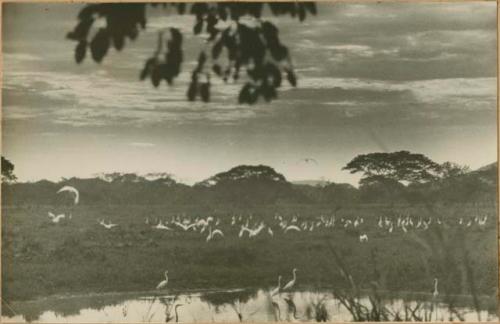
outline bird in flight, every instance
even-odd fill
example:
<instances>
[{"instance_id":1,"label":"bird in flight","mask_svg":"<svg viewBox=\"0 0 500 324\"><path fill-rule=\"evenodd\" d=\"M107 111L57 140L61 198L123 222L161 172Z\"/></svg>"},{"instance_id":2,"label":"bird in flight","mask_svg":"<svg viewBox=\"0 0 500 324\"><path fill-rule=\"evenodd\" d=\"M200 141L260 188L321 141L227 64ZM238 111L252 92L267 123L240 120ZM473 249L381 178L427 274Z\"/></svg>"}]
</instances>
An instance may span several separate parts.
<instances>
[{"instance_id":1,"label":"bird in flight","mask_svg":"<svg viewBox=\"0 0 500 324\"><path fill-rule=\"evenodd\" d=\"M312 158L304 158L300 160L300 162L304 162L309 164L310 163L318 165L318 161L316 159Z\"/></svg>"},{"instance_id":2,"label":"bird in flight","mask_svg":"<svg viewBox=\"0 0 500 324\"><path fill-rule=\"evenodd\" d=\"M63 187L57 191L57 193L66 192L71 192L73 195L74 193L74 203L75 205L78 204L79 200L79 191L75 188L71 186L65 186Z\"/></svg>"}]
</instances>

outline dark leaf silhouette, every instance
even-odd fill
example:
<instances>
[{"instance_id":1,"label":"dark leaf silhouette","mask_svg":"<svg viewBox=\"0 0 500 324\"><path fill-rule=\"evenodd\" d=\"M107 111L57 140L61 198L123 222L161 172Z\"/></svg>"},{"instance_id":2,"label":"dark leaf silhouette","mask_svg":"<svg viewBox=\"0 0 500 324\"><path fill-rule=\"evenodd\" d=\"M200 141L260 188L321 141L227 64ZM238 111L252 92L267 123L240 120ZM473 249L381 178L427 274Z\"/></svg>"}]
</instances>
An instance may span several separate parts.
<instances>
[{"instance_id":1,"label":"dark leaf silhouette","mask_svg":"<svg viewBox=\"0 0 500 324\"><path fill-rule=\"evenodd\" d=\"M116 34L112 36L113 40L113 44L115 49L119 51L123 49L125 42L125 38L121 35L116 35Z\"/></svg>"},{"instance_id":2,"label":"dark leaf silhouette","mask_svg":"<svg viewBox=\"0 0 500 324\"><path fill-rule=\"evenodd\" d=\"M142 71L141 72L140 76L140 80L144 80L146 78L150 75L152 70L157 63L157 62L156 58L151 58L147 60Z\"/></svg>"},{"instance_id":3,"label":"dark leaf silhouette","mask_svg":"<svg viewBox=\"0 0 500 324\"><path fill-rule=\"evenodd\" d=\"M266 102L277 98L277 90L282 84L282 75L285 74L288 81L292 86L297 86L297 79L292 67L289 49L281 42L278 27L264 18L263 14L270 11L273 16L287 15L302 22L310 15L315 15L317 11L314 2L197 2L192 4L186 3L165 3L161 4L129 3L98 3L85 5L79 13L76 27L67 34L67 38L77 42L75 50L75 60L78 64L85 59L87 47L90 46L91 56L94 61L100 63L108 53L110 46L119 52L128 46L127 38L134 41L139 35L140 29L146 28L146 5L158 8L174 8L173 12L181 15L188 14L195 16L192 32L196 35L204 35L205 45L200 50L197 65L192 72L192 80L187 90L187 100L194 100L199 96L204 101L210 101L210 77L212 73L226 81L236 81L247 78L237 98L240 103L251 104L256 103L261 96ZM154 87L158 87L163 79L170 86L180 74L184 57L182 32L175 28L159 30L157 47L154 53L145 63L139 76L142 81L149 77ZM105 21L104 26L96 30L94 24L98 21ZM252 24L243 23L239 18L254 19ZM226 25L218 22L229 21Z\"/></svg>"},{"instance_id":4,"label":"dark leaf silhouette","mask_svg":"<svg viewBox=\"0 0 500 324\"><path fill-rule=\"evenodd\" d=\"M93 58L96 62L101 62L108 50L110 43L108 32L103 28L101 28L92 40L90 44L91 53Z\"/></svg>"},{"instance_id":5,"label":"dark leaf silhouette","mask_svg":"<svg viewBox=\"0 0 500 324\"><path fill-rule=\"evenodd\" d=\"M194 25L193 30L194 34L197 35L201 33L203 26L203 20L199 19L201 20L197 20L196 24Z\"/></svg>"},{"instance_id":6,"label":"dark leaf silhouette","mask_svg":"<svg viewBox=\"0 0 500 324\"><path fill-rule=\"evenodd\" d=\"M86 40L87 36L92 25L95 19L91 18L87 18L80 21L75 28L75 29L67 34L67 38L73 40L77 41Z\"/></svg>"},{"instance_id":7,"label":"dark leaf silhouette","mask_svg":"<svg viewBox=\"0 0 500 324\"><path fill-rule=\"evenodd\" d=\"M87 44L85 40L83 40L79 42L75 50L75 60L77 63L81 63L85 57L87 49Z\"/></svg>"},{"instance_id":8,"label":"dark leaf silhouette","mask_svg":"<svg viewBox=\"0 0 500 324\"><path fill-rule=\"evenodd\" d=\"M286 70L285 73L286 71L287 78L290 84L295 87L297 86L297 80L294 71L290 70Z\"/></svg>"},{"instance_id":9,"label":"dark leaf silhouette","mask_svg":"<svg viewBox=\"0 0 500 324\"><path fill-rule=\"evenodd\" d=\"M209 82L205 82L200 85L200 96L203 102L208 102L210 98L210 84Z\"/></svg>"},{"instance_id":10,"label":"dark leaf silhouette","mask_svg":"<svg viewBox=\"0 0 500 324\"><path fill-rule=\"evenodd\" d=\"M221 65L215 64L214 64L212 68L213 72L217 75L220 76L222 75L222 70L220 66Z\"/></svg>"},{"instance_id":11,"label":"dark leaf silhouette","mask_svg":"<svg viewBox=\"0 0 500 324\"><path fill-rule=\"evenodd\" d=\"M162 76L162 69L160 65L155 65L152 70L151 77L151 81L154 87L158 87L160 83Z\"/></svg>"},{"instance_id":12,"label":"dark leaf silhouette","mask_svg":"<svg viewBox=\"0 0 500 324\"><path fill-rule=\"evenodd\" d=\"M198 88L197 80L192 80L188 88L187 95L189 101L195 101L197 96Z\"/></svg>"}]
</instances>

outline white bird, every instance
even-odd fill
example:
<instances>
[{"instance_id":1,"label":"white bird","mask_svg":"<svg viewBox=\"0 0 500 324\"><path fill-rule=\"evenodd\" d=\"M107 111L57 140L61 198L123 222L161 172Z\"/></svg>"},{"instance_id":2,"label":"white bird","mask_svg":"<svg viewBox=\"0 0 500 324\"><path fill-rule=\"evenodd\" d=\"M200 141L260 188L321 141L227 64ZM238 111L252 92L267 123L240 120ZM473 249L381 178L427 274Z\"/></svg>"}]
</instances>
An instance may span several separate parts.
<instances>
[{"instance_id":1,"label":"white bird","mask_svg":"<svg viewBox=\"0 0 500 324\"><path fill-rule=\"evenodd\" d=\"M107 224L103 221L105 220L102 220L98 223L107 229L112 229L114 227L118 226L118 224L114 224L112 223Z\"/></svg>"},{"instance_id":2,"label":"white bird","mask_svg":"<svg viewBox=\"0 0 500 324\"><path fill-rule=\"evenodd\" d=\"M437 299L439 294L438 289L438 279L436 278L434 278L434 289L432 294L433 298L434 307L438 306L437 305ZM435 319L437 322L438 318L438 314L437 309L435 315Z\"/></svg>"},{"instance_id":3,"label":"white bird","mask_svg":"<svg viewBox=\"0 0 500 324\"><path fill-rule=\"evenodd\" d=\"M63 219L64 217L65 219L65 215L64 214L60 214L56 216L53 213L49 212L49 217L50 217L52 222L55 223L59 223L59 221Z\"/></svg>"},{"instance_id":4,"label":"white bird","mask_svg":"<svg viewBox=\"0 0 500 324\"><path fill-rule=\"evenodd\" d=\"M250 230L249 231L249 237L253 237L258 235L265 227L265 226L262 222L256 229Z\"/></svg>"},{"instance_id":5,"label":"white bird","mask_svg":"<svg viewBox=\"0 0 500 324\"><path fill-rule=\"evenodd\" d=\"M66 192L66 191L69 192L73 193L75 195L74 199L74 203L75 205L78 204L79 200L79 191L75 188L71 186L63 186L62 188L57 191L57 193Z\"/></svg>"},{"instance_id":6,"label":"white bird","mask_svg":"<svg viewBox=\"0 0 500 324\"><path fill-rule=\"evenodd\" d=\"M274 234L271 228L269 226L268 228L268 232L270 236L274 236Z\"/></svg>"},{"instance_id":7,"label":"white bird","mask_svg":"<svg viewBox=\"0 0 500 324\"><path fill-rule=\"evenodd\" d=\"M281 288L281 281L282 277L280 274L278 277L278 286L271 291L271 296L273 296L279 293Z\"/></svg>"},{"instance_id":8,"label":"white bird","mask_svg":"<svg viewBox=\"0 0 500 324\"><path fill-rule=\"evenodd\" d=\"M166 287L168 283L168 270L167 270L164 272L165 280L161 281L157 286L156 289L162 289Z\"/></svg>"},{"instance_id":9,"label":"white bird","mask_svg":"<svg viewBox=\"0 0 500 324\"><path fill-rule=\"evenodd\" d=\"M195 225L196 227L196 223L191 224L189 225L185 225L178 222L174 222L174 224L180 227L185 231L189 230L189 229L194 227Z\"/></svg>"},{"instance_id":10,"label":"white bird","mask_svg":"<svg viewBox=\"0 0 500 324\"><path fill-rule=\"evenodd\" d=\"M301 230L300 228L294 225L289 225L291 226L286 227L284 231L286 233L291 230L300 232Z\"/></svg>"},{"instance_id":11,"label":"white bird","mask_svg":"<svg viewBox=\"0 0 500 324\"><path fill-rule=\"evenodd\" d=\"M201 219L196 222L196 226L201 227L203 227L208 226L208 222L204 219Z\"/></svg>"},{"instance_id":12,"label":"white bird","mask_svg":"<svg viewBox=\"0 0 500 324\"><path fill-rule=\"evenodd\" d=\"M286 284L282 289L282 291L288 290L292 288L295 284L296 280L296 273L297 269L295 267L292 272L293 274L293 279Z\"/></svg>"},{"instance_id":13,"label":"white bird","mask_svg":"<svg viewBox=\"0 0 500 324\"><path fill-rule=\"evenodd\" d=\"M156 229L167 230L172 230L171 228L165 225L164 226L161 219L158 224L155 226L152 227Z\"/></svg>"},{"instance_id":14,"label":"white bird","mask_svg":"<svg viewBox=\"0 0 500 324\"><path fill-rule=\"evenodd\" d=\"M359 241L362 242L368 242L368 238L367 234L363 234L359 236Z\"/></svg>"},{"instance_id":15,"label":"white bird","mask_svg":"<svg viewBox=\"0 0 500 324\"><path fill-rule=\"evenodd\" d=\"M434 299L436 299L437 298L439 294L438 289L438 279L436 278L434 278L434 289L432 294Z\"/></svg>"},{"instance_id":16,"label":"white bird","mask_svg":"<svg viewBox=\"0 0 500 324\"><path fill-rule=\"evenodd\" d=\"M220 235L221 237L225 237L224 236L223 232L219 229L217 229L213 231L212 230L211 225L209 228L209 233L206 239L207 242L213 239L216 235Z\"/></svg>"},{"instance_id":17,"label":"white bird","mask_svg":"<svg viewBox=\"0 0 500 324\"><path fill-rule=\"evenodd\" d=\"M251 232L250 229L249 230L246 226L242 225L241 224L241 228L240 231L238 235L241 238L242 237L245 231L247 231L249 233Z\"/></svg>"}]
</instances>

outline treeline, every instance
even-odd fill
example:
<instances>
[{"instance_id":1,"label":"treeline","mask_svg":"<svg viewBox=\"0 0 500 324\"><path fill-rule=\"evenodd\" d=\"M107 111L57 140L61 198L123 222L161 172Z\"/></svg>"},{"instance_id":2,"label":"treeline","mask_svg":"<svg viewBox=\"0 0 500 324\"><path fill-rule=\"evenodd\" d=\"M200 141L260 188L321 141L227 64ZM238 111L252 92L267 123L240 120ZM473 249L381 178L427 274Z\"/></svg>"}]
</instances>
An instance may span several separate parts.
<instances>
[{"instance_id":1,"label":"treeline","mask_svg":"<svg viewBox=\"0 0 500 324\"><path fill-rule=\"evenodd\" d=\"M461 172L450 176L433 178L426 181L416 181L407 183L386 177L373 178L367 181L366 177L361 180L358 188L345 183L328 183L315 186L291 183L269 166L239 166L191 186L177 182L164 173L160 178L150 179L133 174L114 174L88 179L70 178L59 182L41 181L33 183L2 183L2 201L4 205L46 204L51 205L71 205L73 200L63 194L56 194L57 190L66 184L76 187L80 193L80 204L85 205L114 204L150 204L203 205L226 204L238 206L280 204L314 204L349 205L367 203L393 204L400 203L417 204L434 202L449 203L494 203L496 199L496 187L497 167L496 163L474 171Z\"/></svg>"}]
</instances>

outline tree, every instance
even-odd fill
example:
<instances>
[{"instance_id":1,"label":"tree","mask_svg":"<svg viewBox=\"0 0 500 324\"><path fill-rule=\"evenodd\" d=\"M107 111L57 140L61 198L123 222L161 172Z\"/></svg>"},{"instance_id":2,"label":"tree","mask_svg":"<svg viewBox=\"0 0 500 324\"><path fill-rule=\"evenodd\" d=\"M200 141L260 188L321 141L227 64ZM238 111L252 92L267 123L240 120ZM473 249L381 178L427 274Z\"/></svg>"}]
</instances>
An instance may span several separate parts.
<instances>
[{"instance_id":1,"label":"tree","mask_svg":"<svg viewBox=\"0 0 500 324\"><path fill-rule=\"evenodd\" d=\"M1 159L1 166L2 182L9 182L14 181L18 178L13 174L14 168L14 164L7 159L2 156Z\"/></svg>"},{"instance_id":2,"label":"tree","mask_svg":"<svg viewBox=\"0 0 500 324\"><path fill-rule=\"evenodd\" d=\"M238 98L239 103L253 104L262 98L267 102L277 97L277 90L282 84L283 74L292 86L296 86L297 82L288 48L280 40L278 28L271 22L261 18L267 7L273 16L288 15L303 21L308 14L316 15L316 5L311 2L198 2L193 4L183 3L167 3L161 4L166 13L195 15L194 34L206 36L206 43L198 55L198 64L192 72L191 81L187 90L187 97L191 102L198 98L207 103L210 99L210 81L213 75L222 78L225 82L238 80L242 71L246 71L246 81L240 91ZM132 3L126 4L87 4L78 14L78 22L73 31L67 33L67 38L77 42L75 50L75 59L77 63L82 63L89 49L93 60L98 63L102 61L112 45L118 52L123 49L127 39L133 40L138 37L140 29L145 29L147 25L146 7L159 7L159 4ZM146 62L140 74L141 81L148 77L157 88L164 79L170 86L179 74L184 60L182 34L178 28L167 28L158 32L158 39L155 52ZM105 27L92 28L97 20L105 20Z\"/></svg>"},{"instance_id":3,"label":"tree","mask_svg":"<svg viewBox=\"0 0 500 324\"><path fill-rule=\"evenodd\" d=\"M345 166L342 170L348 170L352 174L359 173L363 173L363 177L360 181L360 185L369 185L375 182L379 182L383 179L390 179L402 183L424 183L436 179L441 169L440 165L430 159L422 154L418 154L407 151L400 151L389 153L373 153L358 155Z\"/></svg>"},{"instance_id":4,"label":"tree","mask_svg":"<svg viewBox=\"0 0 500 324\"><path fill-rule=\"evenodd\" d=\"M439 178L444 179L452 178L464 175L469 172L470 172L470 168L468 166L462 165L452 162L443 162L439 167L439 169L438 174Z\"/></svg>"},{"instance_id":5,"label":"tree","mask_svg":"<svg viewBox=\"0 0 500 324\"><path fill-rule=\"evenodd\" d=\"M394 179L382 176L375 175L360 180L360 188L359 188L361 199L362 201L371 203L378 202L385 202L389 201L391 203L391 207L397 201L403 198L406 188L402 183Z\"/></svg>"}]
</instances>

